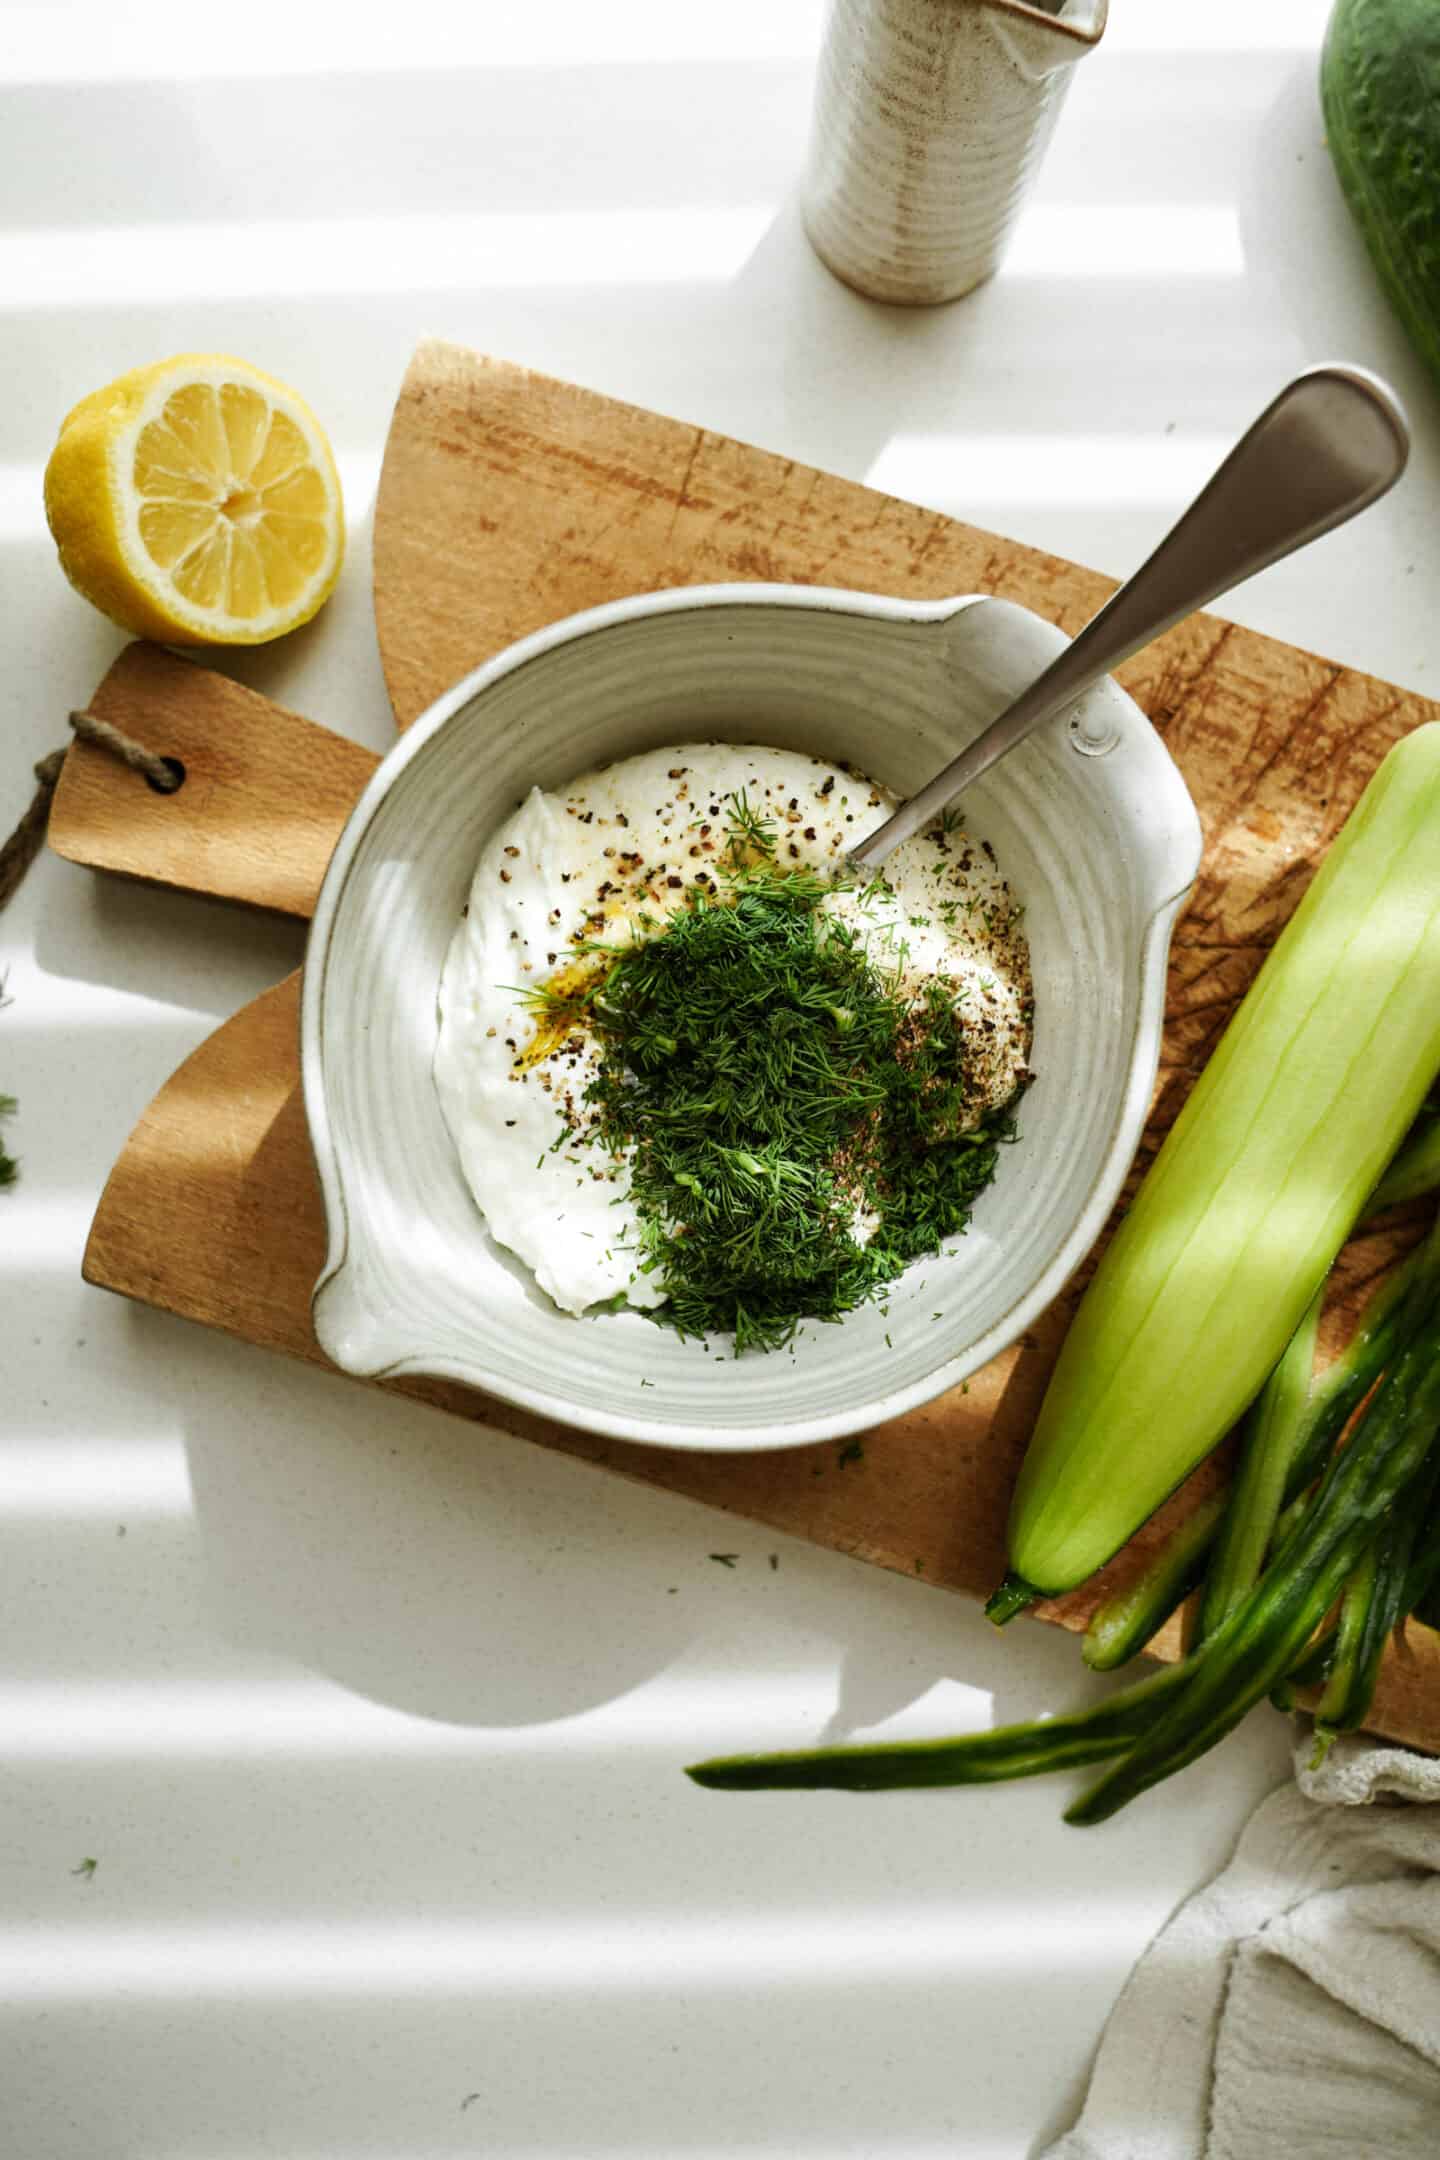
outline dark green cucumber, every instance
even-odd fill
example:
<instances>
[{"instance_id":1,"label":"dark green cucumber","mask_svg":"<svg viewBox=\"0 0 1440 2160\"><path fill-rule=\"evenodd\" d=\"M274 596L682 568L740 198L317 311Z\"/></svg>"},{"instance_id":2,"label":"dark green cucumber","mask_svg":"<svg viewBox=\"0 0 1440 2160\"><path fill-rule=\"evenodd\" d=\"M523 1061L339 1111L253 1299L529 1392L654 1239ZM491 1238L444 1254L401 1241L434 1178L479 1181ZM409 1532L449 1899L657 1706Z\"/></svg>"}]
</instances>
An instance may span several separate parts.
<instances>
[{"instance_id":1,"label":"dark green cucumber","mask_svg":"<svg viewBox=\"0 0 1440 2160\"><path fill-rule=\"evenodd\" d=\"M1432 0L1337 0L1330 19L1320 65L1320 94L1330 152L1342 190L1359 227L1383 287L1418 354L1440 382L1440 10Z\"/></svg>"}]
</instances>

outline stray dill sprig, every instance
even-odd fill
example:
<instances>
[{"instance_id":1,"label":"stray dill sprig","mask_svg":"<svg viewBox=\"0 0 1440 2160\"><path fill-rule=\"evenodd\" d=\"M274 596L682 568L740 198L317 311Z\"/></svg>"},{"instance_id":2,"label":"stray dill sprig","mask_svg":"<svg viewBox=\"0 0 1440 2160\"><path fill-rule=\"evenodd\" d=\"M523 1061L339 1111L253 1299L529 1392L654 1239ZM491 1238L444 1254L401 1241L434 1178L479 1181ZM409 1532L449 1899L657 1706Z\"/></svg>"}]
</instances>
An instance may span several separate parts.
<instances>
[{"instance_id":1,"label":"stray dill sprig","mask_svg":"<svg viewBox=\"0 0 1440 2160\"><path fill-rule=\"evenodd\" d=\"M0 1189L12 1187L18 1179L19 1163L9 1152L0 1138ZM14 1115L18 1108L17 1098L7 1094L0 1094L0 1123ZM0 974L0 1011L14 1002L7 993L8 978L7 974Z\"/></svg>"},{"instance_id":2,"label":"stray dill sprig","mask_svg":"<svg viewBox=\"0 0 1440 2160\"><path fill-rule=\"evenodd\" d=\"M773 861L776 853L775 827L758 811L753 809L743 788L729 799L726 821L727 856L731 868L742 868L756 858Z\"/></svg>"},{"instance_id":3,"label":"stray dill sprig","mask_svg":"<svg viewBox=\"0 0 1440 2160\"><path fill-rule=\"evenodd\" d=\"M534 985L505 984L496 986L514 997L537 1019L552 1020L573 1012L578 1013L591 1003L603 977L597 975L596 982L579 988L542 982Z\"/></svg>"}]
</instances>

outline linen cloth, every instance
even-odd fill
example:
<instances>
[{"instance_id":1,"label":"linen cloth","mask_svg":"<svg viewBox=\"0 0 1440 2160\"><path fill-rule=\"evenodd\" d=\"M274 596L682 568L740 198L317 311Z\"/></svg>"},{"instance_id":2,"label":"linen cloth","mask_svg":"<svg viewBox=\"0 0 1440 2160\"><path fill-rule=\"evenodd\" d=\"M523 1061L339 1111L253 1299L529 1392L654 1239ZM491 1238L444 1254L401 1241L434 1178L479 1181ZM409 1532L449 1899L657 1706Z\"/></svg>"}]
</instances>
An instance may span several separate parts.
<instances>
[{"instance_id":1,"label":"linen cloth","mask_svg":"<svg viewBox=\"0 0 1440 2160\"><path fill-rule=\"evenodd\" d=\"M1106 2023L1081 2116L1072 2130L1047 2148L1041 2160L1350 2160L1432 2160L1440 2156L1440 1807L1440 1761L1357 1738L1340 1740L1317 1771L1308 1766L1313 1743L1307 1724L1296 1743L1296 1779L1267 1796L1245 1826L1228 1866L1175 1913L1138 1963Z\"/></svg>"}]
</instances>

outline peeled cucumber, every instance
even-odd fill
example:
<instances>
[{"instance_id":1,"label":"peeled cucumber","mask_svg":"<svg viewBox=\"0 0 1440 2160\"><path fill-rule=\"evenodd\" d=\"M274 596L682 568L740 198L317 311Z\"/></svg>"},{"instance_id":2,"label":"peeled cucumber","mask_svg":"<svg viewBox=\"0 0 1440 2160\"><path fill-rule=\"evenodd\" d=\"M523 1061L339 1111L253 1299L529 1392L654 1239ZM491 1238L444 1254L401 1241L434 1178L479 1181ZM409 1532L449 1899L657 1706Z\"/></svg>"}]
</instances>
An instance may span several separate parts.
<instances>
[{"instance_id":1,"label":"peeled cucumber","mask_svg":"<svg viewBox=\"0 0 1440 2160\"><path fill-rule=\"evenodd\" d=\"M1440 721L1405 736L1383 760L1221 1039L1102 1259L1068 1332L1020 1472L1010 1519L1008 1558L1021 1587L1052 1594L1074 1587L1106 1562L1222 1437L1260 1390L1325 1277L1363 1202L1416 1116L1440 1068Z\"/></svg>"},{"instance_id":2,"label":"peeled cucumber","mask_svg":"<svg viewBox=\"0 0 1440 2160\"><path fill-rule=\"evenodd\" d=\"M1320 90L1329 150L1344 194L1360 228L1382 284L1421 358L1440 381L1440 4L1435 0L1337 0L1329 22L1320 66Z\"/></svg>"}]
</instances>

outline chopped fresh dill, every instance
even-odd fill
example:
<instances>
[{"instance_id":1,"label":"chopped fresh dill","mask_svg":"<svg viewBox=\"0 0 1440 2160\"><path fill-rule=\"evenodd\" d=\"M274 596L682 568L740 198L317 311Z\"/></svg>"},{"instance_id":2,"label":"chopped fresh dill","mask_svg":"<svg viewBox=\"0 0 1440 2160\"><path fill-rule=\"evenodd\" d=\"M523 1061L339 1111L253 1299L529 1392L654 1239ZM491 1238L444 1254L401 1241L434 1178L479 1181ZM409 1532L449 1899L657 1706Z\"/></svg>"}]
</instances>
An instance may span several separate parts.
<instances>
[{"instance_id":1,"label":"chopped fresh dill","mask_svg":"<svg viewBox=\"0 0 1440 2160\"><path fill-rule=\"evenodd\" d=\"M561 971L576 988L547 1004L547 1021L585 1025L601 1048L599 1068L571 1112L570 1136L630 1155L630 1198L638 1217L639 1273L659 1276L669 1300L646 1315L688 1337L733 1331L736 1352L785 1346L803 1318L834 1320L884 1289L911 1261L966 1228L975 1199L995 1174L999 1144L1014 1137L1013 1104L978 1115L954 981L932 976L918 997L903 988L897 968L882 972L849 927L818 907L836 880L776 863L773 830L740 793L732 800L722 887L691 887L661 936L572 948L604 962L595 974Z\"/></svg>"}]
</instances>

